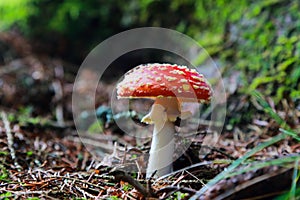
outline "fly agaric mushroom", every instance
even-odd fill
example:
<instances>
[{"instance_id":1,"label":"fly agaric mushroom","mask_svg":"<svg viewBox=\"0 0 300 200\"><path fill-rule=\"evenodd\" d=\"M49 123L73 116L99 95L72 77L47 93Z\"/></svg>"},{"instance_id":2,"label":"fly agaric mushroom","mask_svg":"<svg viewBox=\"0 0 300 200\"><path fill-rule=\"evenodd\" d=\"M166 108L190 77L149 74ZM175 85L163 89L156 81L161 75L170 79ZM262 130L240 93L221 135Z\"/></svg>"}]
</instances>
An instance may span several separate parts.
<instances>
[{"instance_id":1,"label":"fly agaric mushroom","mask_svg":"<svg viewBox=\"0 0 300 200\"><path fill-rule=\"evenodd\" d=\"M123 80L117 85L117 98L147 98L155 100L150 112L145 116L143 117L142 122L150 124L154 124L154 128L153 133L149 159L145 177L149 178L153 172L157 170L156 176L162 176L171 172L172 170L173 155L175 146L174 141L175 126L174 123L178 117L185 119L191 116L191 111L181 111L181 102L194 101L202 103L206 103L210 102L212 91L209 84L202 74L200 74L194 69L190 69L185 66L166 64L156 64L139 65L126 73Z\"/></svg>"}]
</instances>

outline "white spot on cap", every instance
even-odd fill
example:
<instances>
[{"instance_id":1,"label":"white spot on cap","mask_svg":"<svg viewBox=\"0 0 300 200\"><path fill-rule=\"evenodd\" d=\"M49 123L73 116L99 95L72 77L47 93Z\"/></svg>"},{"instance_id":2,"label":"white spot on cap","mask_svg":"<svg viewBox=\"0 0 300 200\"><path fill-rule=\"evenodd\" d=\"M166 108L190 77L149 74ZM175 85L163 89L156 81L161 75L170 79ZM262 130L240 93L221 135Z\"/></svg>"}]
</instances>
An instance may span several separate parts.
<instances>
[{"instance_id":1,"label":"white spot on cap","mask_svg":"<svg viewBox=\"0 0 300 200\"><path fill-rule=\"evenodd\" d=\"M210 91L210 88L205 86L199 86L199 89Z\"/></svg>"},{"instance_id":2,"label":"white spot on cap","mask_svg":"<svg viewBox=\"0 0 300 200\"><path fill-rule=\"evenodd\" d=\"M200 87L196 85L193 85L194 90L195 89L199 89Z\"/></svg>"},{"instance_id":3,"label":"white spot on cap","mask_svg":"<svg viewBox=\"0 0 300 200\"><path fill-rule=\"evenodd\" d=\"M171 70L170 73L175 74L185 75L185 72L184 72L180 70Z\"/></svg>"},{"instance_id":4,"label":"white spot on cap","mask_svg":"<svg viewBox=\"0 0 300 200\"><path fill-rule=\"evenodd\" d=\"M187 83L189 81L186 79L180 79L180 81L178 82L183 83Z\"/></svg>"},{"instance_id":5,"label":"white spot on cap","mask_svg":"<svg viewBox=\"0 0 300 200\"><path fill-rule=\"evenodd\" d=\"M187 69L187 67L185 66L178 66L179 69Z\"/></svg>"},{"instance_id":6,"label":"white spot on cap","mask_svg":"<svg viewBox=\"0 0 300 200\"><path fill-rule=\"evenodd\" d=\"M192 75L191 77L194 79L195 79L202 82L205 80L201 77L196 76Z\"/></svg>"},{"instance_id":7,"label":"white spot on cap","mask_svg":"<svg viewBox=\"0 0 300 200\"><path fill-rule=\"evenodd\" d=\"M182 87L184 91L189 91L190 87L191 86L187 84L183 84Z\"/></svg>"},{"instance_id":8,"label":"white spot on cap","mask_svg":"<svg viewBox=\"0 0 300 200\"><path fill-rule=\"evenodd\" d=\"M147 78L153 80L155 78L153 76L147 75Z\"/></svg>"},{"instance_id":9,"label":"white spot on cap","mask_svg":"<svg viewBox=\"0 0 300 200\"><path fill-rule=\"evenodd\" d=\"M166 67L158 67L160 68L158 69L163 71L169 69Z\"/></svg>"},{"instance_id":10,"label":"white spot on cap","mask_svg":"<svg viewBox=\"0 0 300 200\"><path fill-rule=\"evenodd\" d=\"M171 82L172 81L174 81L178 79L175 77L164 75L164 78Z\"/></svg>"},{"instance_id":11,"label":"white spot on cap","mask_svg":"<svg viewBox=\"0 0 300 200\"><path fill-rule=\"evenodd\" d=\"M154 79L158 82L162 80L161 77L157 77Z\"/></svg>"}]
</instances>

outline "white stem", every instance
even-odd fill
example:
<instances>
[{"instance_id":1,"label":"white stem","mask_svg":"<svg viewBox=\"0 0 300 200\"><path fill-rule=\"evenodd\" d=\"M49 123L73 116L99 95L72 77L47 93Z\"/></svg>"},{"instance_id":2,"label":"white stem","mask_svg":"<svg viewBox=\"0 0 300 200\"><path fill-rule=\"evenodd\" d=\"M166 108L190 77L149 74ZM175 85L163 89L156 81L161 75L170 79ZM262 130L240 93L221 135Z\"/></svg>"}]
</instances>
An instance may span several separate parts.
<instances>
[{"instance_id":1,"label":"white stem","mask_svg":"<svg viewBox=\"0 0 300 200\"><path fill-rule=\"evenodd\" d=\"M157 171L155 175L159 177L172 172L173 155L174 151L174 132L175 128L173 123L168 121L164 121L166 122L160 121L164 123L162 128L160 123L154 124L154 128L151 147L149 160L146 175L148 179L156 169Z\"/></svg>"},{"instance_id":2,"label":"white stem","mask_svg":"<svg viewBox=\"0 0 300 200\"><path fill-rule=\"evenodd\" d=\"M149 178L153 173L153 172L157 170L156 177L159 177L172 172L172 168L174 148L174 139L175 127L174 122L179 114L178 104L176 99L170 99L164 98L162 99L157 99L155 103L152 107L150 113L145 116L142 121L150 124L154 124L154 127L149 159L146 173L146 177Z\"/></svg>"}]
</instances>

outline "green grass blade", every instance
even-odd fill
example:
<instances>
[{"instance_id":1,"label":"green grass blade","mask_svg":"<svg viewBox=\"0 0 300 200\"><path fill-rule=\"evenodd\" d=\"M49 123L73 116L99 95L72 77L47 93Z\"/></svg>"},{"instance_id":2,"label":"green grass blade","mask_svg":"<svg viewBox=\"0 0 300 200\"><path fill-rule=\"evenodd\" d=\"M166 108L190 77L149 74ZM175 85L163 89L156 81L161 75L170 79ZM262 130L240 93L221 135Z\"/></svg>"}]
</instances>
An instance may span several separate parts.
<instances>
[{"instance_id":1,"label":"green grass blade","mask_svg":"<svg viewBox=\"0 0 300 200\"><path fill-rule=\"evenodd\" d=\"M296 197L297 182L298 182L300 174L298 170L299 166L300 158L295 162L295 165L293 175L293 179L291 188L289 194L289 199L295 199Z\"/></svg>"},{"instance_id":2,"label":"green grass blade","mask_svg":"<svg viewBox=\"0 0 300 200\"><path fill-rule=\"evenodd\" d=\"M300 141L300 138L297 133L291 130L287 130L280 128L279 130L283 133L287 135L291 136L295 139L299 141Z\"/></svg>"},{"instance_id":3,"label":"green grass blade","mask_svg":"<svg viewBox=\"0 0 300 200\"><path fill-rule=\"evenodd\" d=\"M263 108L265 112L269 114L282 128L279 130L283 133L293 137L295 139L299 141L300 141L300 138L296 132L292 130L284 120L276 113L264 99L262 95L262 94L255 90L251 94L258 102Z\"/></svg>"},{"instance_id":4,"label":"green grass blade","mask_svg":"<svg viewBox=\"0 0 300 200\"><path fill-rule=\"evenodd\" d=\"M290 163L291 164L299 160L300 158L300 156L286 156L288 157L283 157L266 161L251 162L250 165L248 165L243 168L238 170L238 171L230 173L226 176L225 177L225 178L229 178L233 176L240 175L238 174L246 173L250 171L257 170L265 167L272 166L286 166Z\"/></svg>"},{"instance_id":5,"label":"green grass blade","mask_svg":"<svg viewBox=\"0 0 300 200\"><path fill-rule=\"evenodd\" d=\"M290 129L289 127L283 119L274 111L268 103L263 97L262 94L255 90L256 91L251 92L251 94L258 102L263 108L265 112L271 116L280 126L286 129Z\"/></svg>"},{"instance_id":6,"label":"green grass blade","mask_svg":"<svg viewBox=\"0 0 300 200\"><path fill-rule=\"evenodd\" d=\"M245 154L245 155L238 159L234 161L233 162L227 169L219 174L214 178L210 181L200 190L193 196L192 195L191 200L195 200L210 188L218 182L224 179L230 173L241 164L247 160L250 157L256 153L269 146L282 140L286 138L286 135L284 134L280 134L267 141L262 143L251 150Z\"/></svg>"}]
</instances>

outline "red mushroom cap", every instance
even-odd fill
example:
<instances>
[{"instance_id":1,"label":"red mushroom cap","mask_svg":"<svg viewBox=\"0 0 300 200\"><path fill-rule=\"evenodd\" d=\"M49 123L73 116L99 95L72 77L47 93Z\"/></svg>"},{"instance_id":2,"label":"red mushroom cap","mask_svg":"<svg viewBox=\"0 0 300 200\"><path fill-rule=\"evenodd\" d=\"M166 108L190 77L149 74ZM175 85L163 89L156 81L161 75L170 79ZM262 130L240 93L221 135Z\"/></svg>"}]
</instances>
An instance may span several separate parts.
<instances>
[{"instance_id":1,"label":"red mushroom cap","mask_svg":"<svg viewBox=\"0 0 300 200\"><path fill-rule=\"evenodd\" d=\"M117 94L118 98L149 98L153 99L159 97L175 97L181 99L192 99L201 102L209 102L211 98L212 92L211 87L203 75L198 73L195 69L190 69L186 66L182 66L169 64L160 64L157 63L153 64L139 65L126 73L123 80L117 85Z\"/></svg>"}]
</instances>

